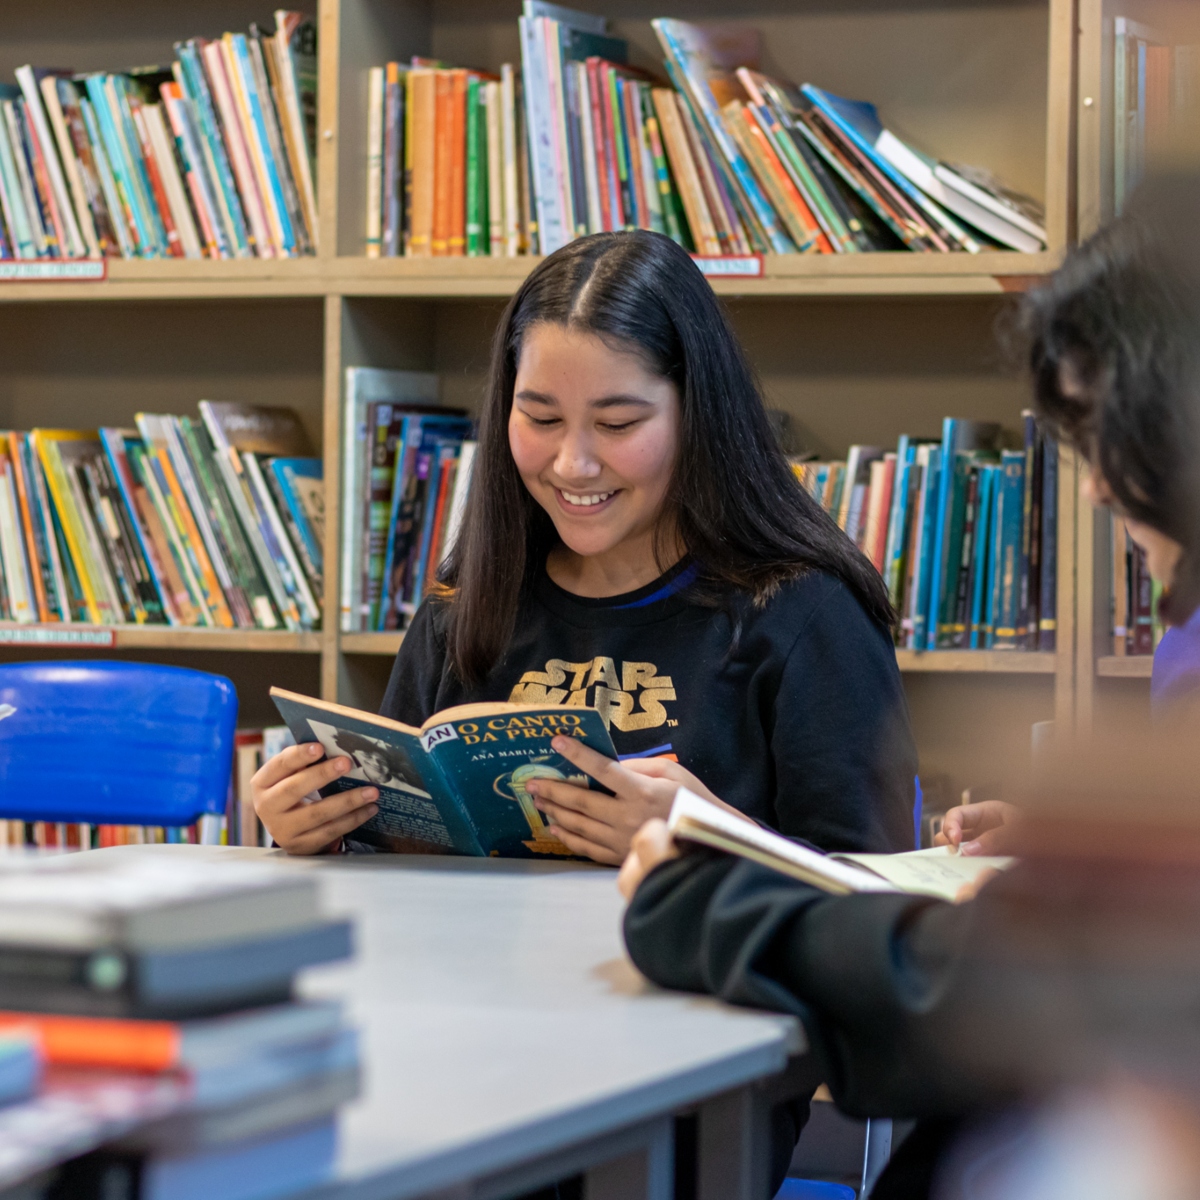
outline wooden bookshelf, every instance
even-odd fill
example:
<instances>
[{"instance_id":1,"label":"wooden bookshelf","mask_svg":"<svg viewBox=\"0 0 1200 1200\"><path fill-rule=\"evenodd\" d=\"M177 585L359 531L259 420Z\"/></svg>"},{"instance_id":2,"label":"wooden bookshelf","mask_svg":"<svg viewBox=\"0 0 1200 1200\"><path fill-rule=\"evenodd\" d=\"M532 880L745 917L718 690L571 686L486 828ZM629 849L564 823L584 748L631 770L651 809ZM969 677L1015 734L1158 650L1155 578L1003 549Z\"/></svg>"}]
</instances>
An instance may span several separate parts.
<instances>
[{"instance_id":1,"label":"wooden bookshelf","mask_svg":"<svg viewBox=\"0 0 1200 1200\"><path fill-rule=\"evenodd\" d=\"M752 22L762 27L772 70L875 101L899 132L952 160L987 164L1008 182L1045 200L1051 246L1045 254L766 256L761 278L716 281L772 405L789 413L797 446L840 457L852 442L893 443L899 434L937 435L944 414L997 419L1015 431L1027 397L1019 372L998 350L995 331L1025 289L1055 267L1075 236L1078 177L1073 167L1079 112L1075 7L1093 0L951 0L933 9L919 0L821 5L689 0L648 7L633 0L580 0L580 6L608 12L637 64L654 68L657 56L649 15ZM289 261L111 262L104 282L0 283L0 333L7 355L0 383L0 426L129 424L137 410L192 413L203 398L292 405L323 452L329 497L340 497L340 413L344 369L353 365L435 370L442 375L445 402L477 408L495 320L536 259L368 260L363 256L367 68L418 53L495 70L504 61L519 62L516 0L318 0L320 93L317 176L321 247L317 256ZM973 765L986 742L1028 748L1030 721L1075 719L1078 651L1074 625L1077 516L1064 483L1059 532L1059 654L900 651L924 774L945 776L954 788L984 782ZM113 651L214 666L233 677L254 720L270 719L264 691L273 681L367 707L378 705L401 634L343 634L336 629L339 581L329 569L324 600L329 627L316 634L117 629ZM142 0L16 1L7 7L0 79L27 61L106 70L171 59L174 40L244 28L266 11L246 0L195 0L184 7ZM329 504L325 563L338 564L338 505ZM0 644L0 662L22 655L20 647ZM277 679L277 665L290 662L292 675Z\"/></svg>"}]
</instances>

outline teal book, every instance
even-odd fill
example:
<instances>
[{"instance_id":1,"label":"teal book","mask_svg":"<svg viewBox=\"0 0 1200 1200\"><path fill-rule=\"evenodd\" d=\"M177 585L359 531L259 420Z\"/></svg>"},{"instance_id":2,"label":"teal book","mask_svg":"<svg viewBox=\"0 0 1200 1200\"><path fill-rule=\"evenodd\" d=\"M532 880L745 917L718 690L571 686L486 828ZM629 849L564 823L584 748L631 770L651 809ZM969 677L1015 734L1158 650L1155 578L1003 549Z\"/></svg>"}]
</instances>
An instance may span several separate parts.
<instances>
[{"instance_id":1,"label":"teal book","mask_svg":"<svg viewBox=\"0 0 1200 1200\"><path fill-rule=\"evenodd\" d=\"M998 466L985 464L980 466L979 492L971 585L969 649L979 649L986 647L989 628L986 623L988 586L988 568L993 518L995 480L999 470Z\"/></svg>"},{"instance_id":2,"label":"teal book","mask_svg":"<svg viewBox=\"0 0 1200 1200\"><path fill-rule=\"evenodd\" d=\"M1025 452L1005 450L1001 455L1000 474L996 482L993 521L994 552L992 556L991 581L992 626L987 639L988 648L1015 649L1017 644L1020 592L1020 562L1024 499Z\"/></svg>"},{"instance_id":3,"label":"teal book","mask_svg":"<svg viewBox=\"0 0 1200 1200\"><path fill-rule=\"evenodd\" d=\"M457 706L432 715L420 728L273 687L270 694L298 744L320 742L328 758L347 757L353 769L320 791L323 797L366 785L379 788L378 813L353 833L353 838L386 851L536 859L575 857L551 832L526 787L531 779L546 778L592 787L589 777L550 747L554 735L571 736L607 758L617 757L602 715L595 709L552 704L521 705L498 702Z\"/></svg>"}]
</instances>

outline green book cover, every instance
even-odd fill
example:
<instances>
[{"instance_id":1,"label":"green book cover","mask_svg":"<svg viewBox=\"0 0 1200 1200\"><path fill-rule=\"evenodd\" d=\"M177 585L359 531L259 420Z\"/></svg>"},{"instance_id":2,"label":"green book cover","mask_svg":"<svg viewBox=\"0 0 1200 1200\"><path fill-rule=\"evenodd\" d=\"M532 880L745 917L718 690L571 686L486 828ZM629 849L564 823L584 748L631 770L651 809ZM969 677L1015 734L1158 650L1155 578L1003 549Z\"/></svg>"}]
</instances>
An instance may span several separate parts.
<instances>
[{"instance_id":1,"label":"green book cover","mask_svg":"<svg viewBox=\"0 0 1200 1200\"><path fill-rule=\"evenodd\" d=\"M498 702L457 706L432 715L420 728L273 687L269 693L298 744L320 742L329 758L344 756L353 764L351 771L321 790L322 797L371 784L379 789L378 813L352 833L352 838L391 852L527 858L569 858L575 855L551 834L526 785L532 779L543 777L592 787L589 777L551 748L551 739L558 734L573 737L606 757L617 757L602 715L596 709L551 704L521 705Z\"/></svg>"},{"instance_id":2,"label":"green book cover","mask_svg":"<svg viewBox=\"0 0 1200 1200\"><path fill-rule=\"evenodd\" d=\"M486 255L489 250L487 223L488 205L487 200L486 119L481 82L476 75L468 78L466 104L466 195L465 199L466 223L466 252L468 256Z\"/></svg>"},{"instance_id":3,"label":"green book cover","mask_svg":"<svg viewBox=\"0 0 1200 1200\"><path fill-rule=\"evenodd\" d=\"M652 102L650 85L640 84L639 89L643 119L651 148L665 231L671 238L686 249L694 249L685 231L687 227L681 201L674 186Z\"/></svg>"},{"instance_id":4,"label":"green book cover","mask_svg":"<svg viewBox=\"0 0 1200 1200\"><path fill-rule=\"evenodd\" d=\"M947 565L942 578L938 605L937 648L949 647L954 644L954 624L956 615L958 591L958 573L962 550L966 511L967 486L975 454L958 450L954 455L953 472L950 484L950 511L944 560Z\"/></svg>"}]
</instances>

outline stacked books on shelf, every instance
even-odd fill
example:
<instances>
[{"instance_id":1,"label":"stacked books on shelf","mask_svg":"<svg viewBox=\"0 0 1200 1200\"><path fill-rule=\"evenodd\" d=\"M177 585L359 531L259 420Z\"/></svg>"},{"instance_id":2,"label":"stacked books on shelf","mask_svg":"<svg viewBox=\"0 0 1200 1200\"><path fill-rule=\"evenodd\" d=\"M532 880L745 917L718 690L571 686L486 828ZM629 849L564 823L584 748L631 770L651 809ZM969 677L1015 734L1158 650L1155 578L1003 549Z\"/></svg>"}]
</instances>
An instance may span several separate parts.
<instances>
[{"instance_id":1,"label":"stacked books on shelf","mask_svg":"<svg viewBox=\"0 0 1200 1200\"><path fill-rule=\"evenodd\" d=\"M322 468L295 413L289 409L202 401L199 419L139 413L135 429L106 428L90 431L36 429L29 433L0 432L0 619L22 623L136 624L190 627L305 630L318 627L321 616L323 508Z\"/></svg>"},{"instance_id":2,"label":"stacked books on shelf","mask_svg":"<svg viewBox=\"0 0 1200 1200\"><path fill-rule=\"evenodd\" d=\"M1058 447L1039 432L1031 412L1025 412L1023 449L1003 449L998 424L946 417L941 442L901 436L894 452L873 446L853 445L845 462L795 462L793 468L804 487L837 521L883 575L892 603L902 620L897 644L906 649L1055 650Z\"/></svg>"},{"instance_id":3,"label":"stacked books on shelf","mask_svg":"<svg viewBox=\"0 0 1200 1200\"><path fill-rule=\"evenodd\" d=\"M473 423L462 410L437 406L438 376L426 373L350 367L346 372L342 474L343 486L343 521L340 617L342 632L401 630L435 581L437 569L453 545L463 513L474 459Z\"/></svg>"},{"instance_id":4,"label":"stacked books on shelf","mask_svg":"<svg viewBox=\"0 0 1200 1200\"><path fill-rule=\"evenodd\" d=\"M0 257L12 259L285 257L316 253L317 215L314 182L316 93L315 24L301 13L277 10L273 34L252 25L249 32L178 43L171 67L81 74L23 66L16 71L16 84L0 86Z\"/></svg>"},{"instance_id":5,"label":"stacked books on shelf","mask_svg":"<svg viewBox=\"0 0 1200 1200\"><path fill-rule=\"evenodd\" d=\"M359 1088L357 1041L336 1002L295 999L295 976L306 967L344 959L352 953L350 924L321 916L316 879L256 865L189 861L167 859L45 860L11 866L0 876L0 1081L3 1085L5 1040L16 1033L34 1038L46 1070L36 1096L0 1111L0 1135L5 1143L0 1188L27 1182L30 1197L173 1196L221 1195L225 1200L287 1194L317 1185L330 1171L335 1149L335 1113Z\"/></svg>"},{"instance_id":6,"label":"stacked books on shelf","mask_svg":"<svg viewBox=\"0 0 1200 1200\"><path fill-rule=\"evenodd\" d=\"M227 841L225 817L215 814L202 816L195 824L185 827L139 826L37 821L30 822L14 819L0 819L0 851L34 847L40 850L75 851L131 844L223 844Z\"/></svg>"},{"instance_id":7,"label":"stacked books on shelf","mask_svg":"<svg viewBox=\"0 0 1200 1200\"><path fill-rule=\"evenodd\" d=\"M272 840L259 820L253 804L250 782L253 776L262 765L288 746L295 744L291 732L286 725L253 729L243 729L235 733L234 765L231 780L231 791L225 819L227 830L227 844L247 846L272 846Z\"/></svg>"},{"instance_id":8,"label":"stacked books on shelf","mask_svg":"<svg viewBox=\"0 0 1200 1200\"><path fill-rule=\"evenodd\" d=\"M1152 655L1157 647L1165 628L1158 611L1162 590L1161 583L1151 577L1144 550L1130 539L1124 518L1111 513L1111 596L1112 654L1119 657Z\"/></svg>"},{"instance_id":9,"label":"stacked books on shelf","mask_svg":"<svg viewBox=\"0 0 1200 1200\"><path fill-rule=\"evenodd\" d=\"M663 232L702 257L779 253L856 253L875 250L966 251L1001 248L1037 253L1047 242L1039 204L1004 187L985 170L936 161L884 127L874 106L764 75L758 68L762 40L754 29L725 25L710 29L668 18L651 22L664 54L665 80L628 65L626 41L609 35L605 18L536 0L525 0L520 26L522 67L502 66L500 76L420 60L374 69L370 81L366 238L368 256L550 254L577 235L638 228Z\"/></svg>"},{"instance_id":10,"label":"stacked books on shelf","mask_svg":"<svg viewBox=\"0 0 1200 1200\"><path fill-rule=\"evenodd\" d=\"M1170 157L1172 140L1179 126L1194 125L1200 114L1200 44L1171 45L1165 34L1125 17L1115 17L1113 27L1113 209L1119 213L1149 165Z\"/></svg>"}]
</instances>

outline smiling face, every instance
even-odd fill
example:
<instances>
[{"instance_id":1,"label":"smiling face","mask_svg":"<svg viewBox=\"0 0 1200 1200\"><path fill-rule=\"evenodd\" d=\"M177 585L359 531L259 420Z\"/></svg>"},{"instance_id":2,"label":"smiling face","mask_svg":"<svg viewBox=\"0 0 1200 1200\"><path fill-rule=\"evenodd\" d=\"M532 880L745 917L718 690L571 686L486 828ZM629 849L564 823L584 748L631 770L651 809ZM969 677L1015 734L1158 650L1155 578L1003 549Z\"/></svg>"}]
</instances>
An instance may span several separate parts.
<instances>
[{"instance_id":1,"label":"smiling face","mask_svg":"<svg viewBox=\"0 0 1200 1200\"><path fill-rule=\"evenodd\" d=\"M552 518L563 547L552 559L549 572L560 584L583 595L607 595L639 587L657 577L662 568L655 557L655 539L678 452L681 401L675 383L652 372L639 354L616 350L596 336L550 324L532 326L523 338L509 423L509 443L517 469L530 493Z\"/></svg>"}]
</instances>

